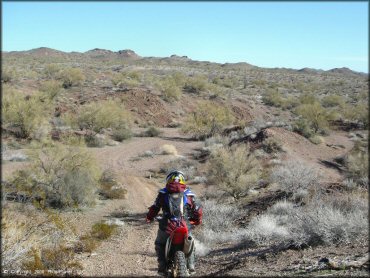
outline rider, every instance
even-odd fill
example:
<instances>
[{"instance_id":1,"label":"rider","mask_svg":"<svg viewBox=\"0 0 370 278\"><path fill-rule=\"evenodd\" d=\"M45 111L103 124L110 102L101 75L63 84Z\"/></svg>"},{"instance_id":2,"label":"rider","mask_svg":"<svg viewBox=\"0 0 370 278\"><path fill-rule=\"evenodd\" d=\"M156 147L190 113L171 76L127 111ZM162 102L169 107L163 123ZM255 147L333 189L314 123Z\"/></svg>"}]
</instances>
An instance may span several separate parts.
<instances>
[{"instance_id":1,"label":"rider","mask_svg":"<svg viewBox=\"0 0 370 278\"><path fill-rule=\"evenodd\" d=\"M166 268L165 247L167 239L173 230L174 228L171 221L174 217L173 213L174 213L169 204L168 197L169 199L169 194L174 193L183 192L186 197L186 200L183 205L183 208L180 208L181 212L181 216L183 216L189 228L191 227L190 221L192 225L199 225L202 221L202 208L199 202L195 197L195 194L186 186L184 174L180 171L176 170L171 170L166 178L166 187L160 190L154 203L149 209L145 220L149 223L156 217L162 207L163 216L159 223L159 227L156 240L155 241L155 246L158 262L158 273L165 274ZM189 256L188 261L188 268L191 273L195 273L195 255L193 251ZM189 230L190 235L190 229Z\"/></svg>"}]
</instances>

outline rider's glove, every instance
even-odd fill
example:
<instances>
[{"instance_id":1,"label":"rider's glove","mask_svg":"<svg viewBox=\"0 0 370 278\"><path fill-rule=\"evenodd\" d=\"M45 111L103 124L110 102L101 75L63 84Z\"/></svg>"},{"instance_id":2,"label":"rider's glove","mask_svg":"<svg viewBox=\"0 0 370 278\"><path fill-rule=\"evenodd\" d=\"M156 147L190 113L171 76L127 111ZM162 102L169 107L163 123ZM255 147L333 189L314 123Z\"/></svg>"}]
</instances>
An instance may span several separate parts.
<instances>
[{"instance_id":1,"label":"rider's glove","mask_svg":"<svg viewBox=\"0 0 370 278\"><path fill-rule=\"evenodd\" d=\"M155 218L155 215L156 217L160 209L154 205L149 208L149 212L147 214L146 218L151 221Z\"/></svg>"}]
</instances>

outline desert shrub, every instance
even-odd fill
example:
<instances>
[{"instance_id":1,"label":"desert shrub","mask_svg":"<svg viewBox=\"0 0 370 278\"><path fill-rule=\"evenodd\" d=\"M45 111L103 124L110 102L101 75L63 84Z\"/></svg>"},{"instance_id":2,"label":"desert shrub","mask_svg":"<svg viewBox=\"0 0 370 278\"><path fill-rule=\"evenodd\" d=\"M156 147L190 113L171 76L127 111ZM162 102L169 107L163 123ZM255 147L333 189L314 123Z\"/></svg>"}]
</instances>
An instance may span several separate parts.
<instances>
[{"instance_id":1,"label":"desert shrub","mask_svg":"<svg viewBox=\"0 0 370 278\"><path fill-rule=\"evenodd\" d=\"M153 126L152 126L148 128L142 133L141 132L141 136L148 137L156 137L160 135L161 133L161 131L157 128Z\"/></svg>"},{"instance_id":2,"label":"desert shrub","mask_svg":"<svg viewBox=\"0 0 370 278\"><path fill-rule=\"evenodd\" d=\"M300 161L295 161L291 160L286 162L281 166L275 167L272 171L270 177L271 182L276 183L280 186L282 190L288 193L293 193L298 192L302 190L307 191L314 189L316 189L316 186L319 185L319 175L311 166L307 165Z\"/></svg>"},{"instance_id":3,"label":"desert shrub","mask_svg":"<svg viewBox=\"0 0 370 278\"><path fill-rule=\"evenodd\" d=\"M67 270L73 272L83 269L81 265L75 258L75 253L73 248L60 244L49 248L41 248L41 250L33 249L30 253L32 259L24 262L23 265L24 268L31 271L32 273L42 271L44 275L48 276L48 270L60 270L58 271Z\"/></svg>"},{"instance_id":4,"label":"desert shrub","mask_svg":"<svg viewBox=\"0 0 370 278\"><path fill-rule=\"evenodd\" d=\"M319 104L319 102L315 95L314 95L311 93L306 93L302 95L299 98L299 103L302 105L308 104L310 105Z\"/></svg>"},{"instance_id":5,"label":"desert shrub","mask_svg":"<svg viewBox=\"0 0 370 278\"><path fill-rule=\"evenodd\" d=\"M61 70L61 69L58 65L54 64L47 64L44 69L43 72L43 74L46 78L51 79L57 79L58 77L58 75Z\"/></svg>"},{"instance_id":6,"label":"desert shrub","mask_svg":"<svg viewBox=\"0 0 370 278\"><path fill-rule=\"evenodd\" d=\"M181 97L181 91L180 87L177 82L181 82L182 81L177 81L171 76L166 78L157 84L158 89L162 92L162 97L165 101L169 102L173 102L177 100Z\"/></svg>"},{"instance_id":7,"label":"desert shrub","mask_svg":"<svg viewBox=\"0 0 370 278\"><path fill-rule=\"evenodd\" d=\"M220 76L221 77L217 77L213 78L212 83L214 84L228 88L235 88L239 85L239 81L234 77L230 77Z\"/></svg>"},{"instance_id":8,"label":"desert shrub","mask_svg":"<svg viewBox=\"0 0 370 278\"><path fill-rule=\"evenodd\" d=\"M236 222L242 215L242 211L238 209L235 205L227 204L221 204L214 200L205 200L202 204L204 213L203 218L201 229L197 229L193 232L196 234L196 238L208 248L209 247L215 244L223 243L238 240L238 235L237 231L239 229Z\"/></svg>"},{"instance_id":9,"label":"desert shrub","mask_svg":"<svg viewBox=\"0 0 370 278\"><path fill-rule=\"evenodd\" d=\"M368 173L369 169L368 152L368 147L367 142L362 143L358 141L356 142L354 147L346 156L344 161L347 169L347 177L356 181L359 185L368 186Z\"/></svg>"},{"instance_id":10,"label":"desert shrub","mask_svg":"<svg viewBox=\"0 0 370 278\"><path fill-rule=\"evenodd\" d=\"M368 127L369 117L369 112L367 103L363 102L362 102L355 105L347 105L344 107L343 114L344 118L350 121L354 121L360 123L364 126L364 128Z\"/></svg>"},{"instance_id":11,"label":"desert shrub","mask_svg":"<svg viewBox=\"0 0 370 278\"><path fill-rule=\"evenodd\" d=\"M307 138L313 137L314 133L310 126L310 122L306 119L302 118L298 118L293 124L293 130L298 133Z\"/></svg>"},{"instance_id":12,"label":"desert shrub","mask_svg":"<svg viewBox=\"0 0 370 278\"><path fill-rule=\"evenodd\" d=\"M73 115L67 115L65 120L73 126L77 127L81 129L86 129L91 130L98 133L104 129L111 128L113 132L116 130L118 131L123 129L126 134L130 128L131 122L130 115L125 109L123 105L112 100L105 100L107 101L95 102L82 106L76 117L73 117Z\"/></svg>"},{"instance_id":13,"label":"desert shrub","mask_svg":"<svg viewBox=\"0 0 370 278\"><path fill-rule=\"evenodd\" d=\"M104 223L95 223L92 227L91 232L91 236L99 240L103 240L107 239L113 235L116 230L116 225L111 225Z\"/></svg>"},{"instance_id":14,"label":"desert shrub","mask_svg":"<svg viewBox=\"0 0 370 278\"><path fill-rule=\"evenodd\" d=\"M177 150L175 146L173 145L165 144L160 147L160 154L167 155L175 155L176 157L177 153Z\"/></svg>"},{"instance_id":15,"label":"desert shrub","mask_svg":"<svg viewBox=\"0 0 370 278\"><path fill-rule=\"evenodd\" d=\"M2 126L12 131L15 136L19 138L25 138L41 140L48 135L50 128L47 118L48 114L50 111L50 105L46 102L42 102L39 95L35 95L27 97L17 90L13 90L5 86L4 89L2 103Z\"/></svg>"},{"instance_id":16,"label":"desert shrub","mask_svg":"<svg viewBox=\"0 0 370 278\"><path fill-rule=\"evenodd\" d=\"M51 246L56 246L73 242L75 238L74 231L74 227L67 218L63 218L57 213L52 211L44 210L35 207L30 204L17 204L15 203L9 204L2 202L1 236L2 244L1 252L2 260L2 267L8 269L24 269L23 263L33 261L33 251L39 250L43 248L47 249Z\"/></svg>"},{"instance_id":17,"label":"desert shrub","mask_svg":"<svg viewBox=\"0 0 370 278\"><path fill-rule=\"evenodd\" d=\"M95 147L100 148L105 146L107 142L105 136L97 136L101 134L95 134L91 132L90 132L84 135L84 141L87 147Z\"/></svg>"},{"instance_id":18,"label":"desert shrub","mask_svg":"<svg viewBox=\"0 0 370 278\"><path fill-rule=\"evenodd\" d=\"M358 242L362 243L367 242L368 238L367 230L369 225L366 220L368 216L367 200L350 195L340 197L328 195L322 198L314 198L313 201L304 206L297 206L292 203L284 201L280 201L275 204L263 214L251 220L245 233L245 237L260 245L267 245L276 244L288 246L302 247L335 244L346 244Z\"/></svg>"},{"instance_id":19,"label":"desert shrub","mask_svg":"<svg viewBox=\"0 0 370 278\"><path fill-rule=\"evenodd\" d=\"M307 123L308 124L308 128L315 134L319 132L323 133L327 131L329 125L328 121L330 120L330 113L323 108L319 103L316 102L312 104L303 104L297 107L295 112L303 118L306 124Z\"/></svg>"},{"instance_id":20,"label":"desert shrub","mask_svg":"<svg viewBox=\"0 0 370 278\"><path fill-rule=\"evenodd\" d=\"M175 82L176 86L183 87L185 85L186 79L186 75L181 72L175 72L170 75L171 79Z\"/></svg>"},{"instance_id":21,"label":"desert shrub","mask_svg":"<svg viewBox=\"0 0 370 278\"><path fill-rule=\"evenodd\" d=\"M320 144L324 143L324 141L323 137L316 135L314 135L308 138L310 142L317 145Z\"/></svg>"},{"instance_id":22,"label":"desert shrub","mask_svg":"<svg viewBox=\"0 0 370 278\"><path fill-rule=\"evenodd\" d=\"M85 80L85 77L83 73L80 69L76 68L68 68L63 70L58 73L58 79L61 80L62 84L64 88L69 88L73 86L77 86L82 84Z\"/></svg>"},{"instance_id":23,"label":"desert shrub","mask_svg":"<svg viewBox=\"0 0 370 278\"><path fill-rule=\"evenodd\" d=\"M140 73L136 71L131 71L133 72L123 72L116 74L112 77L112 82L115 86L122 87L134 87L140 85L141 81L141 75Z\"/></svg>"},{"instance_id":24,"label":"desert shrub","mask_svg":"<svg viewBox=\"0 0 370 278\"><path fill-rule=\"evenodd\" d=\"M242 145L244 146L236 146L224 148L217 148L212 151L208 163L208 175L209 181L217 186L225 193L237 199L247 195L249 190L253 188L257 183L260 176L260 166L258 161L250 151L248 146Z\"/></svg>"},{"instance_id":25,"label":"desert shrub","mask_svg":"<svg viewBox=\"0 0 370 278\"><path fill-rule=\"evenodd\" d=\"M187 79L183 88L186 92L194 93L198 94L207 90L209 85L208 81L207 81L206 77L201 76L197 76L195 77L190 77Z\"/></svg>"},{"instance_id":26,"label":"desert shrub","mask_svg":"<svg viewBox=\"0 0 370 278\"><path fill-rule=\"evenodd\" d=\"M17 171L11 183L15 185L18 191L23 191L31 196L42 197L44 206L56 208L73 207L80 205L90 205L94 203L99 171L93 158L85 149L74 147L66 147L60 144L56 144L54 148L44 148L31 154L33 161L28 169Z\"/></svg>"},{"instance_id":27,"label":"desert shrub","mask_svg":"<svg viewBox=\"0 0 370 278\"><path fill-rule=\"evenodd\" d=\"M99 180L99 194L103 197L107 199L122 199L126 197L127 191L127 190L121 187L120 186L117 181L117 177L116 173L111 170L107 169L105 170L104 170Z\"/></svg>"},{"instance_id":28,"label":"desert shrub","mask_svg":"<svg viewBox=\"0 0 370 278\"><path fill-rule=\"evenodd\" d=\"M234 118L231 111L228 107L222 106L214 103L208 102L200 102L197 106L194 112L190 113L185 120L185 122L182 128L183 132L191 134L194 138L201 139L215 135L221 132L224 127L231 124Z\"/></svg>"},{"instance_id":29,"label":"desert shrub","mask_svg":"<svg viewBox=\"0 0 370 278\"><path fill-rule=\"evenodd\" d=\"M322 106L326 108L329 107L343 107L345 103L345 98L339 95L329 95L324 97L323 97L321 101Z\"/></svg>"},{"instance_id":30,"label":"desert shrub","mask_svg":"<svg viewBox=\"0 0 370 278\"><path fill-rule=\"evenodd\" d=\"M59 138L60 142L61 142L66 145L78 147L86 147L86 143L84 138L85 137L72 134L66 133L62 133Z\"/></svg>"},{"instance_id":31,"label":"desert shrub","mask_svg":"<svg viewBox=\"0 0 370 278\"><path fill-rule=\"evenodd\" d=\"M62 84L59 82L55 80L49 80L47 81L46 81L41 84L40 91L45 93L48 98L52 100L53 99L61 92L62 88Z\"/></svg>"},{"instance_id":32,"label":"desert shrub","mask_svg":"<svg viewBox=\"0 0 370 278\"><path fill-rule=\"evenodd\" d=\"M74 248L74 252L77 253L81 253L86 252L90 253L94 251L99 245L99 242L89 234L85 235L82 235L76 243L75 242Z\"/></svg>"},{"instance_id":33,"label":"desert shrub","mask_svg":"<svg viewBox=\"0 0 370 278\"><path fill-rule=\"evenodd\" d=\"M276 90L271 90L267 91L267 93L263 95L262 100L266 105L280 107L283 105L284 99L280 92L279 91L275 89Z\"/></svg>"},{"instance_id":34,"label":"desert shrub","mask_svg":"<svg viewBox=\"0 0 370 278\"><path fill-rule=\"evenodd\" d=\"M8 68L3 67L2 69L1 76L1 81L4 83L8 83L14 80L16 75L14 70L12 70Z\"/></svg>"},{"instance_id":35,"label":"desert shrub","mask_svg":"<svg viewBox=\"0 0 370 278\"><path fill-rule=\"evenodd\" d=\"M122 124L119 125L113 130L112 135L113 139L117 141L121 142L132 137L132 134L131 130L128 125L120 123Z\"/></svg>"},{"instance_id":36,"label":"desert shrub","mask_svg":"<svg viewBox=\"0 0 370 278\"><path fill-rule=\"evenodd\" d=\"M281 142L280 142L275 139L270 137L263 141L262 147L265 152L270 153L277 153L281 151L282 151L282 146Z\"/></svg>"}]
</instances>

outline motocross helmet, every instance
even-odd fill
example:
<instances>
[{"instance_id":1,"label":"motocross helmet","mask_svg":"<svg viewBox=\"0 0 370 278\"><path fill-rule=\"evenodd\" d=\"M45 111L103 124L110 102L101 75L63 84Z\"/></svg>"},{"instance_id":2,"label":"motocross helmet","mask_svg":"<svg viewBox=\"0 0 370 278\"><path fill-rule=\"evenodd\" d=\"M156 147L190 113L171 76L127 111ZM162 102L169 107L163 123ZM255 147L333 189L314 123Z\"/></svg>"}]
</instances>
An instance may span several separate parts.
<instances>
[{"instance_id":1,"label":"motocross helmet","mask_svg":"<svg viewBox=\"0 0 370 278\"><path fill-rule=\"evenodd\" d=\"M175 170L171 170L173 171L170 171L166 178L166 184L174 183L178 183L184 185L185 185L185 179L184 175L181 171Z\"/></svg>"}]
</instances>

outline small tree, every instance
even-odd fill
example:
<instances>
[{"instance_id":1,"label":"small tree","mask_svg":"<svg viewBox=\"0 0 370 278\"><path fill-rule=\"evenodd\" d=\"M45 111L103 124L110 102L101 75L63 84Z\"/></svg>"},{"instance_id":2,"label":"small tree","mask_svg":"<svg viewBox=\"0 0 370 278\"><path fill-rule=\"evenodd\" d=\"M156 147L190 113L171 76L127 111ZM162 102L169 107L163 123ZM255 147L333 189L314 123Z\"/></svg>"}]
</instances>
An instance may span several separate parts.
<instances>
[{"instance_id":1,"label":"small tree","mask_svg":"<svg viewBox=\"0 0 370 278\"><path fill-rule=\"evenodd\" d=\"M234 118L229 108L224 106L219 105L215 103L207 102L200 102L197 106L194 112L190 113L186 119L183 128L182 127L183 132L191 134L196 138L201 139L214 135L222 131L222 128L232 123Z\"/></svg>"},{"instance_id":2,"label":"small tree","mask_svg":"<svg viewBox=\"0 0 370 278\"><path fill-rule=\"evenodd\" d=\"M212 151L208 164L208 173L209 181L217 186L227 194L237 199L247 195L249 190L255 186L260 176L260 165L257 159L250 151L249 146L244 145L242 146L238 146L217 148Z\"/></svg>"}]
</instances>

